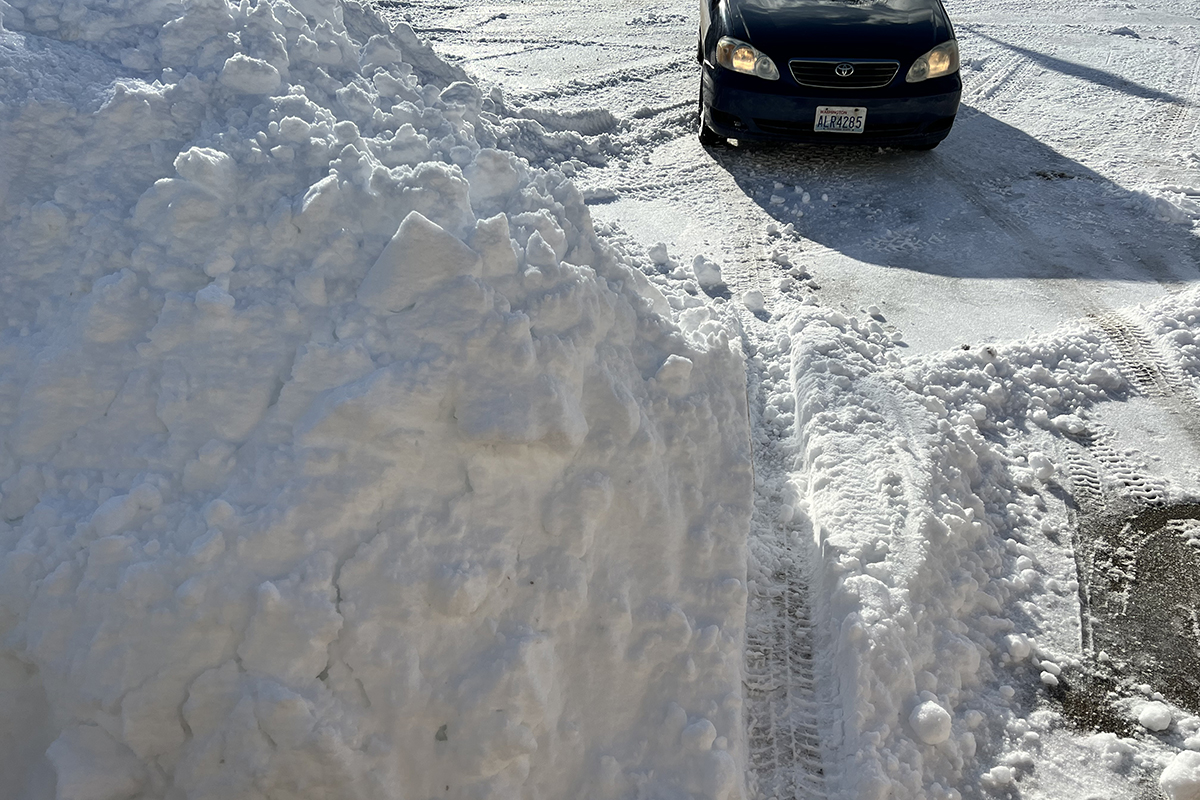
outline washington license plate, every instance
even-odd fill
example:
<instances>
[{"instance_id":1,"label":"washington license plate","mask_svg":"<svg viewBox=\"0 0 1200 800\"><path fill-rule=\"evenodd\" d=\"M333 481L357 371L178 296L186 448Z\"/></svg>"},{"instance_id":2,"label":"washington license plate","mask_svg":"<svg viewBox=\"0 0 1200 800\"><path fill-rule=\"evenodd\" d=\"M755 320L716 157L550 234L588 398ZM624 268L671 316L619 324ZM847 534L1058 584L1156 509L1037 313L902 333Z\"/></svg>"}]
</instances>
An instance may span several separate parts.
<instances>
[{"instance_id":1,"label":"washington license plate","mask_svg":"<svg viewBox=\"0 0 1200 800\"><path fill-rule=\"evenodd\" d=\"M858 134L863 133L867 111L866 107L817 106L816 110L814 132L846 133Z\"/></svg>"}]
</instances>

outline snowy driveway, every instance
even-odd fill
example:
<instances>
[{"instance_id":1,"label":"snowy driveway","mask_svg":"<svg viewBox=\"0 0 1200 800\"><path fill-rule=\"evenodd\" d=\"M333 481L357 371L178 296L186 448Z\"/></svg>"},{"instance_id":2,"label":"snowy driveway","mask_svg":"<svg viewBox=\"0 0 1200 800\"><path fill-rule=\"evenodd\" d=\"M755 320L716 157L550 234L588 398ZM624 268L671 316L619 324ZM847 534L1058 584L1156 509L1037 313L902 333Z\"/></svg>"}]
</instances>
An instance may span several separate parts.
<instances>
[{"instance_id":1,"label":"snowy driveway","mask_svg":"<svg viewBox=\"0 0 1200 800\"><path fill-rule=\"evenodd\" d=\"M1196 277L1197 240L1190 230L1200 208L1200 161L1194 141L1200 105L1200 35L1188 3L1170 0L1137 7L1084 4L1068 13L1057 3L948 3L962 43L965 90L959 118L951 137L933 154L773 146L703 151L694 140L694 103L698 74L693 62L696 11L692 3L599 5L552 2L403 3L393 6L480 80L503 90L508 107L582 112L572 126L584 134L608 130L606 168L582 170L576 182L588 190L597 220L614 222L647 244L662 241L687 261L700 252L721 262L731 289L762 289L769 305L815 291L820 302L852 314L876 304L889 324L917 352L1019 337L1104 308L1149 300ZM770 258L782 249L816 278L812 283L783 283L787 272Z\"/></svg>"},{"instance_id":2,"label":"snowy driveway","mask_svg":"<svg viewBox=\"0 0 1200 800\"><path fill-rule=\"evenodd\" d=\"M964 101L952 136L932 153L762 145L703 150L695 140L695 9L692 3L428 2L380 2L434 40L438 50L480 80L509 115L533 119L577 145L572 164L600 228L638 253L661 241L645 265L684 282L697 255L719 262L729 293L707 290L717 299L736 298L748 350L758 492L751 542L746 691L752 793L757 796L963 796L981 787L1028 797L1141 796L1193 727L1186 715L1154 739L1159 695L1187 707L1196 706L1189 669L1140 662L1143 647L1185 666L1196 642L1167 631L1196 600L1194 557L1182 541L1193 534L1199 441L1193 378L1161 354L1166 330L1193 322L1185 306L1134 317L1118 309L1157 302L1200 278L1200 151L1200 22L1191 3L948 2L963 51ZM956 542L937 555L914 554L929 517ZM851 577L897 587L877 601L845 590ZM951 742L941 743L935 700L957 708ZM860 353L895 370L851 367ZM561 161L564 153L529 149L527 158ZM810 306L823 308L825 327L804 321ZM1132 600L1123 581L1141 569L1142 581ZM986 773L966 768L977 749ZM1103 733L1073 737L1070 725ZM872 644L856 651L865 624ZM1033 335L1036 343L1001 346Z\"/></svg>"}]
</instances>

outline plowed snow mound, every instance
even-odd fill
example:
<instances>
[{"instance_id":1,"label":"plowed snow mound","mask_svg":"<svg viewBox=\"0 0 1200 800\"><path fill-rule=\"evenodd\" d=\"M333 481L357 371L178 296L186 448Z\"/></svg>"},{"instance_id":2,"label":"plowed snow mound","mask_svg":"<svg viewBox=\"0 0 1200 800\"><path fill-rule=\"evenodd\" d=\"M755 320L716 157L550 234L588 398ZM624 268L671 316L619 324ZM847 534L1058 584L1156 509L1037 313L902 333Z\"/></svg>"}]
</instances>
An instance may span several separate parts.
<instances>
[{"instance_id":1,"label":"plowed snow mound","mask_svg":"<svg viewBox=\"0 0 1200 800\"><path fill-rule=\"evenodd\" d=\"M393 31L355 2L259 0L257 4L9 0L0 31L0 324L0 515L0 771L7 798L295 798L740 796L745 755L740 712L746 539L752 494L742 365L719 320L684 296L665 298L596 235L580 194L558 169L534 169L511 153L490 148L479 92L403 27Z\"/></svg>"}]
</instances>

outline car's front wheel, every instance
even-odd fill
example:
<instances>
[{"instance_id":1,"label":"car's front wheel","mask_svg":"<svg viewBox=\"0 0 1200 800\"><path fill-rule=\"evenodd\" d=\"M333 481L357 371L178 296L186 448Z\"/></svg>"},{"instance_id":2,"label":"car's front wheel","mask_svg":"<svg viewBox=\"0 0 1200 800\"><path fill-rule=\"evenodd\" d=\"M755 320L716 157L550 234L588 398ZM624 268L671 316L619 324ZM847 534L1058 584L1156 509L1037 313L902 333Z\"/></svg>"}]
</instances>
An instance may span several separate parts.
<instances>
[{"instance_id":1,"label":"car's front wheel","mask_svg":"<svg viewBox=\"0 0 1200 800\"><path fill-rule=\"evenodd\" d=\"M704 103L703 94L703 88L701 87L698 104L698 114L699 140L702 146L706 147L714 147L728 143L726 139L708 126L707 122L708 114Z\"/></svg>"}]
</instances>

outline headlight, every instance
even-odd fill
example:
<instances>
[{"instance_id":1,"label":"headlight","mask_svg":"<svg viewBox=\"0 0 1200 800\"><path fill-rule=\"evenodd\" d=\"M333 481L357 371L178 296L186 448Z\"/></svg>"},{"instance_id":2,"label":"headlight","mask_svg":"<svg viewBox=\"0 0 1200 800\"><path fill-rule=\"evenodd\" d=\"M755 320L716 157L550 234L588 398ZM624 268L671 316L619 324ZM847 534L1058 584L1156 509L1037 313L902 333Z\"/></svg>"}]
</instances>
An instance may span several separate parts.
<instances>
[{"instance_id":1,"label":"headlight","mask_svg":"<svg viewBox=\"0 0 1200 800\"><path fill-rule=\"evenodd\" d=\"M960 65L958 48L956 40L950 40L936 47L916 60L908 72L906 78L906 82L913 83L949 75L958 71Z\"/></svg>"},{"instance_id":2,"label":"headlight","mask_svg":"<svg viewBox=\"0 0 1200 800\"><path fill-rule=\"evenodd\" d=\"M747 43L728 37L723 37L717 42L716 53L716 61L722 66L733 71L757 76L767 80L778 80L780 76L776 66L770 58Z\"/></svg>"}]
</instances>

